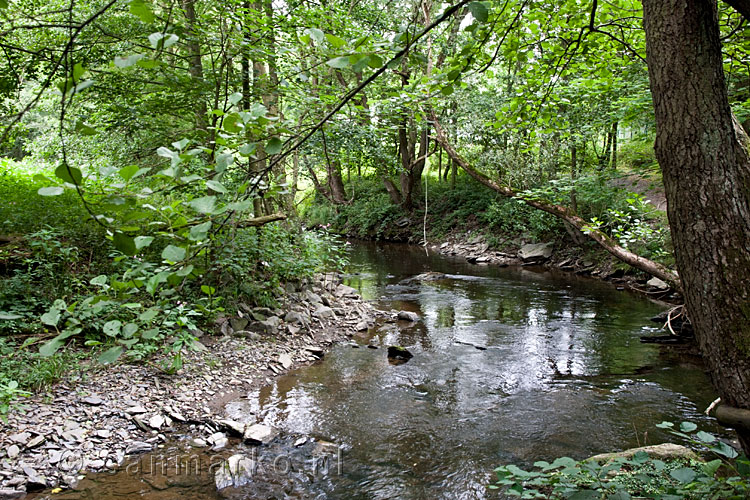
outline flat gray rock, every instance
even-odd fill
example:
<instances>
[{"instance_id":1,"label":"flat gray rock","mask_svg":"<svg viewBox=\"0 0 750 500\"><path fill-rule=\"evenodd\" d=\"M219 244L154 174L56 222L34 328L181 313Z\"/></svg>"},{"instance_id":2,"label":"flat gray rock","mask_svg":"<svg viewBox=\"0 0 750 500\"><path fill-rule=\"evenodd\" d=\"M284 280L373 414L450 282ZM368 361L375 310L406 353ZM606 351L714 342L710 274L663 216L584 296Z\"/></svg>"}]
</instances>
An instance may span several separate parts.
<instances>
[{"instance_id":1,"label":"flat gray rock","mask_svg":"<svg viewBox=\"0 0 750 500\"><path fill-rule=\"evenodd\" d=\"M135 441L128 445L125 452L128 455L140 453L147 452L152 450L152 445L148 443L139 441Z\"/></svg>"},{"instance_id":2,"label":"flat gray rock","mask_svg":"<svg viewBox=\"0 0 750 500\"><path fill-rule=\"evenodd\" d=\"M526 262L537 261L543 261L549 259L551 256L553 251L552 249L553 243L540 243L523 245L518 252L518 257Z\"/></svg>"},{"instance_id":3,"label":"flat gray rock","mask_svg":"<svg viewBox=\"0 0 750 500\"><path fill-rule=\"evenodd\" d=\"M406 321L415 322L419 321L419 315L416 313L409 311L399 311L397 315L398 319Z\"/></svg>"},{"instance_id":4,"label":"flat gray rock","mask_svg":"<svg viewBox=\"0 0 750 500\"><path fill-rule=\"evenodd\" d=\"M255 465L254 461L242 455L238 454L230 457L216 470L215 477L215 484L218 491L229 487L237 488L249 484L252 480L253 475L255 471Z\"/></svg>"},{"instance_id":5,"label":"flat gray rock","mask_svg":"<svg viewBox=\"0 0 750 500\"><path fill-rule=\"evenodd\" d=\"M269 444L275 437L279 435L279 431L276 429L267 425L258 423L251 425L246 428L243 436L245 441L252 444Z\"/></svg>"}]
</instances>

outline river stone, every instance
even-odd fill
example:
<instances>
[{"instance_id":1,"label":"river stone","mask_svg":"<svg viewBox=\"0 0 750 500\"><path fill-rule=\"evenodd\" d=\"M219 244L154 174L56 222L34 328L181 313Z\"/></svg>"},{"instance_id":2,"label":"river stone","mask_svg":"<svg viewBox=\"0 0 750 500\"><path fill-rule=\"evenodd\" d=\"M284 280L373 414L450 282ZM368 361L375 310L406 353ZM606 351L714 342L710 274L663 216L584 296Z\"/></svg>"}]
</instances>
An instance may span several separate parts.
<instances>
[{"instance_id":1,"label":"river stone","mask_svg":"<svg viewBox=\"0 0 750 500\"><path fill-rule=\"evenodd\" d=\"M314 311L313 315L317 317L322 319L325 318L329 318L334 316L334 312L333 311L330 307L323 305L319 305L317 309Z\"/></svg>"},{"instance_id":2,"label":"river stone","mask_svg":"<svg viewBox=\"0 0 750 500\"><path fill-rule=\"evenodd\" d=\"M358 322L355 326L355 330L358 331L364 331L368 330L369 326L368 322L363 320L363 321Z\"/></svg>"},{"instance_id":3,"label":"river stone","mask_svg":"<svg viewBox=\"0 0 750 500\"><path fill-rule=\"evenodd\" d=\"M352 287L343 284L339 284L335 291L335 296L340 297L356 297L358 294L357 290Z\"/></svg>"},{"instance_id":4,"label":"river stone","mask_svg":"<svg viewBox=\"0 0 750 500\"><path fill-rule=\"evenodd\" d=\"M0 500L7 500L18 499L26 496L26 493L27 492L13 489L0 489Z\"/></svg>"},{"instance_id":5,"label":"river stone","mask_svg":"<svg viewBox=\"0 0 750 500\"><path fill-rule=\"evenodd\" d=\"M398 319L406 321L415 322L419 321L419 315L416 313L409 311L400 311L397 315Z\"/></svg>"},{"instance_id":6,"label":"river stone","mask_svg":"<svg viewBox=\"0 0 750 500\"><path fill-rule=\"evenodd\" d=\"M553 243L544 243L528 244L521 247L518 252L518 257L526 262L535 261L542 261L551 257L552 253L552 247Z\"/></svg>"},{"instance_id":7,"label":"river stone","mask_svg":"<svg viewBox=\"0 0 750 500\"><path fill-rule=\"evenodd\" d=\"M26 445L26 447L30 449L40 445L41 444L45 441L45 436L43 435L37 435L37 436L30 440Z\"/></svg>"},{"instance_id":8,"label":"river stone","mask_svg":"<svg viewBox=\"0 0 750 500\"><path fill-rule=\"evenodd\" d=\"M139 441L136 441L129 444L125 450L125 453L128 455L141 453L151 451L152 445L148 443Z\"/></svg>"},{"instance_id":9,"label":"river stone","mask_svg":"<svg viewBox=\"0 0 750 500\"><path fill-rule=\"evenodd\" d=\"M244 434L245 428L245 424L236 421L231 419L222 419L217 422L219 425L228 430L233 434L241 436Z\"/></svg>"},{"instance_id":10,"label":"river stone","mask_svg":"<svg viewBox=\"0 0 750 500\"><path fill-rule=\"evenodd\" d=\"M700 458L695 452L684 446L671 443L663 443L663 444L647 446L625 450L620 452L600 454L586 459L586 461L606 462L618 458L631 459L637 452L644 452L648 454L650 458L655 459L665 460L681 458L682 459L691 459L700 460Z\"/></svg>"},{"instance_id":11,"label":"river stone","mask_svg":"<svg viewBox=\"0 0 750 500\"><path fill-rule=\"evenodd\" d=\"M19 433L13 434L9 436L10 440L16 443L23 445L30 439L31 435L29 432L23 432Z\"/></svg>"},{"instance_id":12,"label":"river stone","mask_svg":"<svg viewBox=\"0 0 750 500\"><path fill-rule=\"evenodd\" d=\"M318 346L309 345L305 345L302 349L308 352L317 357L323 357L325 352L324 349Z\"/></svg>"},{"instance_id":13,"label":"river stone","mask_svg":"<svg viewBox=\"0 0 750 500\"><path fill-rule=\"evenodd\" d=\"M251 425L246 428L244 434L244 440L251 444L269 444L279 433L278 429L259 423L257 424Z\"/></svg>"},{"instance_id":14,"label":"river stone","mask_svg":"<svg viewBox=\"0 0 750 500\"><path fill-rule=\"evenodd\" d=\"M308 290L305 294L305 300L313 304L320 304L322 301L322 297L319 295L315 293Z\"/></svg>"},{"instance_id":15,"label":"river stone","mask_svg":"<svg viewBox=\"0 0 750 500\"><path fill-rule=\"evenodd\" d=\"M240 454L236 454L228 458L217 470L215 474L215 482L217 490L221 490L230 487L240 487L250 483L255 470L255 465L254 461Z\"/></svg>"},{"instance_id":16,"label":"river stone","mask_svg":"<svg viewBox=\"0 0 750 500\"><path fill-rule=\"evenodd\" d=\"M244 318L231 318L229 321L231 327L233 331L239 331L244 330L247 326L249 322L248 319Z\"/></svg>"},{"instance_id":17,"label":"river stone","mask_svg":"<svg viewBox=\"0 0 750 500\"><path fill-rule=\"evenodd\" d=\"M285 323L305 325L308 321L308 318L300 312L294 311L288 311L284 318Z\"/></svg>"},{"instance_id":18,"label":"river stone","mask_svg":"<svg viewBox=\"0 0 750 500\"><path fill-rule=\"evenodd\" d=\"M137 405L138 406L133 406L125 410L126 413L133 415L146 413L147 411L143 406Z\"/></svg>"},{"instance_id":19,"label":"river stone","mask_svg":"<svg viewBox=\"0 0 750 500\"><path fill-rule=\"evenodd\" d=\"M293 361L290 355L286 353L279 355L278 361L283 367L284 369L288 369L293 365Z\"/></svg>"},{"instance_id":20,"label":"river stone","mask_svg":"<svg viewBox=\"0 0 750 500\"><path fill-rule=\"evenodd\" d=\"M392 345L388 346L387 353L388 358L406 361L413 358L413 354L409 351L401 346L396 346Z\"/></svg>"},{"instance_id":21,"label":"river stone","mask_svg":"<svg viewBox=\"0 0 750 500\"><path fill-rule=\"evenodd\" d=\"M660 279L656 277L652 277L651 279L647 281L647 285L651 287L654 287L660 289L667 289L670 287L667 283Z\"/></svg>"},{"instance_id":22,"label":"river stone","mask_svg":"<svg viewBox=\"0 0 750 500\"><path fill-rule=\"evenodd\" d=\"M149 419L148 424L151 427L158 430L166 423L165 418L161 415L154 415Z\"/></svg>"},{"instance_id":23,"label":"river stone","mask_svg":"<svg viewBox=\"0 0 750 500\"><path fill-rule=\"evenodd\" d=\"M17 457L20 453L20 449L18 445L14 444L9 447L8 447L6 452L8 457L12 459Z\"/></svg>"},{"instance_id":24,"label":"river stone","mask_svg":"<svg viewBox=\"0 0 750 500\"><path fill-rule=\"evenodd\" d=\"M97 396L89 396L83 399L84 404L85 403L92 406L98 406L102 404L103 404L103 400Z\"/></svg>"}]
</instances>

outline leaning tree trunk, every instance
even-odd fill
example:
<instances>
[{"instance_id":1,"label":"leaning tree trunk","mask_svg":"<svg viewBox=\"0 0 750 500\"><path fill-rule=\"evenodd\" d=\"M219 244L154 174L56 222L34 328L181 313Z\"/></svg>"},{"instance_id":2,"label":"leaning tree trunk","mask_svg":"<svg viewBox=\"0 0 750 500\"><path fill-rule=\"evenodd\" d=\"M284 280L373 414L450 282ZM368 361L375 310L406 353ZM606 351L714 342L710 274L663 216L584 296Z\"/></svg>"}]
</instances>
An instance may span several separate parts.
<instances>
[{"instance_id":1,"label":"leaning tree trunk","mask_svg":"<svg viewBox=\"0 0 750 500\"><path fill-rule=\"evenodd\" d=\"M665 266L633 253L619 245L615 240L596 228L579 216L570 208L540 200L523 197L511 187L498 182L479 171L459 155L448 139L439 121L436 113L432 110L431 114L435 131L435 139L444 149L454 163L458 165L474 179L505 197L518 199L530 206L546 212L559 218L585 234L618 259L653 276L660 278L677 290L682 290L679 276Z\"/></svg>"},{"instance_id":2,"label":"leaning tree trunk","mask_svg":"<svg viewBox=\"0 0 750 500\"><path fill-rule=\"evenodd\" d=\"M650 83L654 102L657 132L655 150L662 171L668 206L668 215L687 309L713 382L725 404L750 411L750 158L733 123L723 71L716 0L643 0ZM750 429L737 429L745 453L750 453Z\"/></svg>"}]
</instances>

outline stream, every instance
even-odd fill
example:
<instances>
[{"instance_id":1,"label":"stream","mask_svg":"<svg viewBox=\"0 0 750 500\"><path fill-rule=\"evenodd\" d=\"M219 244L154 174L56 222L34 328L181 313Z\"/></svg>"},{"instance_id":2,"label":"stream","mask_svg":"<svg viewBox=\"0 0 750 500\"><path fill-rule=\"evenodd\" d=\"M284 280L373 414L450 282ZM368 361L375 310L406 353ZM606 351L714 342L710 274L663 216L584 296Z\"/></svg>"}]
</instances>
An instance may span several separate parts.
<instances>
[{"instance_id":1,"label":"stream","mask_svg":"<svg viewBox=\"0 0 750 500\"><path fill-rule=\"evenodd\" d=\"M281 430L281 436L268 446L252 447L235 440L218 454L192 449L186 440L175 439L156 455L144 455L115 472L89 475L76 490L49 496L56 499L143 498L154 500L179 499L329 498L336 499L476 499L497 497L485 487L493 480L492 468L511 462L524 465L565 455L575 458L669 440L654 425L662 421L692 420L707 430L715 430L701 412L715 396L698 360L669 348L639 342L639 336L658 333L659 325L648 320L665 307L594 280L532 267L504 268L468 264L465 260L437 255L415 246L353 242L346 282L381 308L414 311L422 318L418 323L384 322L351 343L338 345L318 363L291 372L227 407L233 419L250 415ZM257 460L260 465L252 484L216 492L212 470L217 462L238 452ZM389 364L385 347L399 344L415 356L405 364ZM191 457L190 474L169 468L169 457ZM430 280L411 279L424 272L445 273Z\"/></svg>"}]
</instances>

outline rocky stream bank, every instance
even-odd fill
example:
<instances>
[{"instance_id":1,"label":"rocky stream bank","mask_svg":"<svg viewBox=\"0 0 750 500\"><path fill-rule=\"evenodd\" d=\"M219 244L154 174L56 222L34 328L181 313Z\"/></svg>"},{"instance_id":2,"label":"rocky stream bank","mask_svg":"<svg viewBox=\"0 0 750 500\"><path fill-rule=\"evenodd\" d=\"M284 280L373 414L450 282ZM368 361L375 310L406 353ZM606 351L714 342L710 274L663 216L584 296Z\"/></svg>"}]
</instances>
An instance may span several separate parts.
<instances>
[{"instance_id":1,"label":"rocky stream bank","mask_svg":"<svg viewBox=\"0 0 750 500\"><path fill-rule=\"evenodd\" d=\"M116 469L129 456L158 449L174 435L188 436L192 447L220 450L228 445L228 435L244 434L245 439L262 441L269 430L253 423L240 424L228 419L224 404L246 397L250 389L270 383L272 379L297 366L321 359L334 342L343 341L373 326L378 316L396 317L395 312L378 311L361 299L356 290L343 284L340 274L326 274L308 282L286 285L287 295L278 309L254 308L241 304L235 315L220 317L216 323L216 334L201 334L199 348L184 353L184 367L172 376L160 369L156 359L144 364L120 364L104 367L92 367L24 401L22 410L11 412L0 433L0 499L21 498L30 492L51 488L74 488L87 472Z\"/></svg>"}]
</instances>

